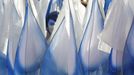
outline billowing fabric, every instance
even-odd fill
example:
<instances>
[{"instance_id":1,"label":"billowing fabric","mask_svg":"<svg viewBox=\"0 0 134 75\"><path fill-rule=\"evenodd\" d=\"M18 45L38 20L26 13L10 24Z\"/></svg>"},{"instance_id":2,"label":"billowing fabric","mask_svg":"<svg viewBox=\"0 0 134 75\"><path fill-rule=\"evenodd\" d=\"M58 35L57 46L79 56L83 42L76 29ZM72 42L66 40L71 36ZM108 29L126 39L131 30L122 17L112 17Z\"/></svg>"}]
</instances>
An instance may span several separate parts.
<instances>
[{"instance_id":1,"label":"billowing fabric","mask_svg":"<svg viewBox=\"0 0 134 75\"><path fill-rule=\"evenodd\" d=\"M0 3L0 17L1 15L0 20L0 51L1 49L3 53L6 54L7 50L6 51L6 46L7 42L9 29L10 21L11 17L10 19L11 14L10 13L11 11L10 6L10 2L12 1L8 0L1 0Z\"/></svg>"},{"instance_id":2,"label":"billowing fabric","mask_svg":"<svg viewBox=\"0 0 134 75\"><path fill-rule=\"evenodd\" d=\"M30 7L29 3L26 3L26 10L25 19L22 31L21 32L20 39L19 37L19 42L17 47L16 58L15 56L15 61L14 66L15 64L14 71L15 75L28 75L26 74L30 75L28 74L33 75L37 75L36 73L38 69L39 68L42 61L43 61L43 57L47 48L47 44L43 34L34 16L33 15L33 14L30 8L28 7Z\"/></svg>"},{"instance_id":3,"label":"billowing fabric","mask_svg":"<svg viewBox=\"0 0 134 75\"><path fill-rule=\"evenodd\" d=\"M98 0L98 5L100 6L98 6L100 10L102 16L105 20L105 15L106 17L104 8L105 4L105 1L103 0Z\"/></svg>"},{"instance_id":4,"label":"billowing fabric","mask_svg":"<svg viewBox=\"0 0 134 75\"><path fill-rule=\"evenodd\" d=\"M88 22L91 16L91 12L93 9L93 3L94 5L93 0L89 0L88 3L87 8L85 14L84 20L83 21L83 25L82 23L83 27L83 32L84 32L88 24Z\"/></svg>"},{"instance_id":5,"label":"billowing fabric","mask_svg":"<svg viewBox=\"0 0 134 75\"><path fill-rule=\"evenodd\" d=\"M49 39L48 38L49 44L51 42L55 34L59 28L62 22L64 17L65 17L64 8L64 6L63 6L60 12L59 13L59 14L55 23L53 27L53 31Z\"/></svg>"},{"instance_id":6,"label":"billowing fabric","mask_svg":"<svg viewBox=\"0 0 134 75\"><path fill-rule=\"evenodd\" d=\"M22 28L23 24L23 20L25 19L21 18L25 16L23 15L19 15L19 12L23 12L25 11L21 11L17 12L17 8L15 6L14 2L10 2L11 6L10 7L11 11L10 15L13 15L8 17L13 19L10 19L9 32L8 38L7 53L7 57L6 55L7 60L6 60L8 68L8 73L9 75L13 75L14 65L16 52L17 48L18 42Z\"/></svg>"},{"instance_id":7,"label":"billowing fabric","mask_svg":"<svg viewBox=\"0 0 134 75\"><path fill-rule=\"evenodd\" d=\"M8 75L6 63L6 58L5 54L3 54L0 50L0 75Z\"/></svg>"},{"instance_id":8,"label":"billowing fabric","mask_svg":"<svg viewBox=\"0 0 134 75\"><path fill-rule=\"evenodd\" d=\"M134 74L134 66L133 62L134 58L134 51L133 53L134 48L133 46L134 40L134 36L133 38L134 34L134 18L132 24L132 25L128 34L127 40L126 41L123 55L123 62L122 60L123 66L123 74L126 75L130 75ZM133 6L133 1L132 0L128 0L127 2L126 0L126 4L128 1L128 5L132 11L132 13L134 13L133 8L132 10Z\"/></svg>"},{"instance_id":9,"label":"billowing fabric","mask_svg":"<svg viewBox=\"0 0 134 75\"><path fill-rule=\"evenodd\" d=\"M113 0L105 0L104 8L105 14L106 15L109 7L112 1Z\"/></svg>"},{"instance_id":10,"label":"billowing fabric","mask_svg":"<svg viewBox=\"0 0 134 75\"><path fill-rule=\"evenodd\" d=\"M103 25L105 25L104 29L101 33L100 36L102 41L110 47L111 47L111 48L107 49L108 53L109 51L110 53L111 49L112 48L112 53L110 59L112 67L117 68L121 68L122 64L122 60L124 48L127 36L128 36L129 31L132 24L133 15L129 8L127 4L126 4L121 0L117 1L113 1L113 2L109 11L107 14L106 21L105 19L105 24Z\"/></svg>"},{"instance_id":11,"label":"billowing fabric","mask_svg":"<svg viewBox=\"0 0 134 75\"><path fill-rule=\"evenodd\" d=\"M99 8L98 6L98 2L99 1L95 0L91 2L94 3L91 5L93 5L91 9L91 13L90 11L91 14L89 15L90 19L88 19L87 27L86 27L83 37L80 47L80 49L79 53L81 61L83 68L82 68L84 71L84 75L88 75L90 72L95 70L99 68L99 66L105 62L108 58L109 55L106 53L102 51L98 50L98 44L99 40L98 40L97 36L103 29L103 25L104 21Z\"/></svg>"},{"instance_id":12,"label":"billowing fabric","mask_svg":"<svg viewBox=\"0 0 134 75\"><path fill-rule=\"evenodd\" d=\"M128 35L125 46L123 56L123 62L122 60L123 66L123 74L126 75L133 75L134 73L134 62L133 64L134 56L134 45L133 47L134 41L134 19Z\"/></svg>"},{"instance_id":13,"label":"billowing fabric","mask_svg":"<svg viewBox=\"0 0 134 75\"><path fill-rule=\"evenodd\" d=\"M67 10L64 10L65 16L62 20L58 29L54 36L46 53L44 57L44 61L41 68L41 75L82 75L82 73L79 69L81 68L78 67L77 54L76 55L77 51L76 44L74 35L74 31L72 17L71 18L72 14L71 16L70 11L68 4L68 0L65 0L64 5L65 3L65 9Z\"/></svg>"},{"instance_id":14,"label":"billowing fabric","mask_svg":"<svg viewBox=\"0 0 134 75\"><path fill-rule=\"evenodd\" d=\"M59 4L58 2L59 5L53 5L55 4L53 3L55 3L57 4L57 1L55 2L56 1L54 0L30 0L30 5L32 9L34 15L42 31L45 37L46 35L46 31L47 33L46 28L46 23L47 25L46 20L47 15L51 14L49 13L56 10L57 7L58 9L58 6L59 6L60 9L62 5L62 0L59 0Z\"/></svg>"},{"instance_id":15,"label":"billowing fabric","mask_svg":"<svg viewBox=\"0 0 134 75\"><path fill-rule=\"evenodd\" d=\"M74 31L76 42L77 49L78 48L79 48L82 37L83 27L82 25L83 21L82 19L84 19L85 12L85 8L83 5L83 8L81 3L80 5L80 0L69 0L69 6L71 15L72 13L72 18L74 26ZM79 49L76 50L78 51ZM84 12L81 12L82 11Z\"/></svg>"},{"instance_id":16,"label":"billowing fabric","mask_svg":"<svg viewBox=\"0 0 134 75\"><path fill-rule=\"evenodd\" d=\"M46 23L44 19L44 13L46 15L47 10L46 9L48 8L49 0L44 0L46 1L42 0L29 0L29 3L32 13L33 11L33 15L37 21L37 22L39 25L43 34L44 34L45 37L46 35L46 25L45 27ZM45 12L44 10L45 8ZM44 7L44 5L45 5L45 6Z\"/></svg>"},{"instance_id":17,"label":"billowing fabric","mask_svg":"<svg viewBox=\"0 0 134 75\"><path fill-rule=\"evenodd\" d=\"M12 0L14 3L14 7L15 7L19 17L23 20L21 21L24 21L25 11L25 4L26 0ZM15 12L15 11L14 10L14 12Z\"/></svg>"},{"instance_id":18,"label":"billowing fabric","mask_svg":"<svg viewBox=\"0 0 134 75\"><path fill-rule=\"evenodd\" d=\"M134 14L134 8L133 10L134 7L134 3L133 5L134 1L132 0L125 0L128 1L128 4Z\"/></svg>"},{"instance_id":19,"label":"billowing fabric","mask_svg":"<svg viewBox=\"0 0 134 75\"><path fill-rule=\"evenodd\" d=\"M72 16L73 19L72 19L74 23L74 29L76 41L77 47L78 49L79 47L82 35L83 28L81 23L83 22L79 19L85 18L84 17L85 10L85 6L84 8L81 6L82 4L81 5L79 0L73 0L69 2L70 9ZM52 35L51 33L51 37L49 39L50 41L57 30L57 28L58 28L63 17L65 16L64 11L64 5L59 13L57 20L54 25L53 30L54 28ZM82 10L80 9L83 9L82 12L83 10L82 15L81 15L80 11Z\"/></svg>"},{"instance_id":20,"label":"billowing fabric","mask_svg":"<svg viewBox=\"0 0 134 75\"><path fill-rule=\"evenodd\" d=\"M73 6L69 8L71 8L71 12L73 13L73 17L77 17L75 18L76 22L78 20L80 26L80 28L82 24L85 16L86 8L82 5L81 0L72 0L72 2L71 0L69 4L71 4L68 6ZM79 27L78 25L77 29Z\"/></svg>"},{"instance_id":21,"label":"billowing fabric","mask_svg":"<svg viewBox=\"0 0 134 75\"><path fill-rule=\"evenodd\" d=\"M0 75L133 75L134 73L134 62L133 64L134 56L134 8L134 4L133 0L88 0L87 7L84 6L81 2L81 0L0 0Z\"/></svg>"}]
</instances>

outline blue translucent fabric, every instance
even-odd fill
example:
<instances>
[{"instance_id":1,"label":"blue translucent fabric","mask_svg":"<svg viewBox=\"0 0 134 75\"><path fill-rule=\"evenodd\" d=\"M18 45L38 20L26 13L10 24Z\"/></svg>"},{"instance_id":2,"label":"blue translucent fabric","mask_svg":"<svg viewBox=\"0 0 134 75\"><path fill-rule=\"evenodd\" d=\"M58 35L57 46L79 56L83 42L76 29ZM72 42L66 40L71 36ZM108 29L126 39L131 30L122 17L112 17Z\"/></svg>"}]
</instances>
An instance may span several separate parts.
<instances>
[{"instance_id":1,"label":"blue translucent fabric","mask_svg":"<svg viewBox=\"0 0 134 75\"><path fill-rule=\"evenodd\" d=\"M85 13L85 8L79 5L81 1L77 2L79 0L64 0L64 4L62 0L0 0L0 75L134 75L134 9L133 11L134 5L134 0L105 0L104 6L102 0L89 0L87 8ZM44 35L46 30L45 26L49 27L53 26L53 31L48 41ZM107 49L106 45L108 45L110 48ZM86 14L83 20L84 13ZM103 12L103 11L102 7L105 7ZM104 16L104 12L105 12L106 17ZM6 47L7 40L8 43ZM49 41L49 46L48 44Z\"/></svg>"},{"instance_id":2,"label":"blue translucent fabric","mask_svg":"<svg viewBox=\"0 0 134 75\"><path fill-rule=\"evenodd\" d=\"M126 0L126 4L127 2L128 1L128 4L133 13L134 13L134 8L133 10L134 6L134 0L130 0Z\"/></svg>"},{"instance_id":3,"label":"blue translucent fabric","mask_svg":"<svg viewBox=\"0 0 134 75\"><path fill-rule=\"evenodd\" d=\"M6 63L7 63L7 71L8 71L8 75L14 75L14 61L15 61L15 58L14 59L12 57L13 56L13 53L12 52L14 51L11 49L11 46L12 46L11 44L10 45L8 40L8 47L7 47L7 58L6 58ZM9 53L11 51L11 53ZM11 50L12 50L12 51Z\"/></svg>"},{"instance_id":4,"label":"blue translucent fabric","mask_svg":"<svg viewBox=\"0 0 134 75\"><path fill-rule=\"evenodd\" d=\"M105 32L107 33L106 37L109 37L109 39L111 40L107 41L110 46L111 44L111 48L112 46L113 48L111 52L110 60L111 64L111 68L115 71L121 71L123 58L124 55L123 54L126 40L130 29L132 24L131 24L133 19L133 15L131 11L130 11L128 6L122 1L117 1L119 2L114 1L114 2L111 7L111 11L110 13L113 18L114 18L114 14L115 15L115 19L113 21L112 18L111 19L109 15L109 23L108 21L108 17L107 19L107 23L106 21L107 28L109 25L111 29L106 29L109 30ZM121 7L126 6L123 8ZM116 16L117 14L118 16L118 17ZM111 43L108 42L112 41L111 42ZM117 9L114 8L116 7ZM117 2L118 4L116 4ZM104 38L106 39L108 38Z\"/></svg>"},{"instance_id":5,"label":"blue translucent fabric","mask_svg":"<svg viewBox=\"0 0 134 75\"><path fill-rule=\"evenodd\" d=\"M117 73L121 73L122 71L122 66L124 58L122 57L125 57L124 54L123 54L126 41L128 34L132 24L133 16L132 12L131 12L129 7L128 6L126 2L125 4L123 0L121 0L117 1L113 0L112 4L110 8L110 11L107 13L108 15L105 20L105 26L101 34L102 37L104 42L106 43L112 47L112 49L109 59L110 57L109 62L110 62L109 66L110 72L115 74Z\"/></svg>"},{"instance_id":6,"label":"blue translucent fabric","mask_svg":"<svg viewBox=\"0 0 134 75\"><path fill-rule=\"evenodd\" d=\"M104 8L105 16L107 12L110 4L112 1L113 0L105 0Z\"/></svg>"},{"instance_id":7,"label":"blue translucent fabric","mask_svg":"<svg viewBox=\"0 0 134 75\"><path fill-rule=\"evenodd\" d=\"M82 37L83 27L82 23L84 18L85 12L85 7L81 4L80 0L79 1L73 0L69 0L69 5L68 5L70 10L71 16L72 14L72 19L74 26L74 32L76 41L77 49L78 52L79 50L78 47L79 48ZM76 7L77 7L77 8L76 9Z\"/></svg>"},{"instance_id":8,"label":"blue translucent fabric","mask_svg":"<svg viewBox=\"0 0 134 75\"><path fill-rule=\"evenodd\" d=\"M4 51L5 55L7 50L4 48L6 48L5 43L6 45L6 41L8 37L8 28L10 24L10 21L11 17L10 19L11 13L10 15L11 10L10 6L11 8L11 6L10 2L12 1L5 0L1 0L0 3L0 51L1 49L3 53Z\"/></svg>"},{"instance_id":9,"label":"blue translucent fabric","mask_svg":"<svg viewBox=\"0 0 134 75\"><path fill-rule=\"evenodd\" d=\"M92 14L94 4L94 0L89 0L85 14L85 16L83 22L83 33L84 33L89 22Z\"/></svg>"},{"instance_id":10,"label":"blue translucent fabric","mask_svg":"<svg viewBox=\"0 0 134 75\"><path fill-rule=\"evenodd\" d=\"M0 75L8 75L6 63L6 57L0 50Z\"/></svg>"},{"instance_id":11,"label":"blue translucent fabric","mask_svg":"<svg viewBox=\"0 0 134 75\"><path fill-rule=\"evenodd\" d=\"M133 75L134 73L134 62L133 64L134 58L134 45L133 47L134 43L134 19L132 25L132 26L129 32L129 33L126 43L124 51L123 62L122 60L123 64L123 74L126 75Z\"/></svg>"},{"instance_id":12,"label":"blue translucent fabric","mask_svg":"<svg viewBox=\"0 0 134 75\"><path fill-rule=\"evenodd\" d=\"M14 64L16 52L17 47L18 43L18 42L22 28L23 24L23 19L19 17L23 17L18 15L20 14L17 12L17 8L15 8L15 6L13 2L9 3L11 4L10 9L11 7L11 13L9 13L13 16L9 17L13 19L10 19L9 31L8 40L7 54L6 59L8 60L6 60L8 68L8 73L9 75L13 75L14 71L13 73L14 69Z\"/></svg>"},{"instance_id":13,"label":"blue translucent fabric","mask_svg":"<svg viewBox=\"0 0 134 75\"><path fill-rule=\"evenodd\" d=\"M56 0L57 4L59 7L61 9L63 5L63 1L65 0Z\"/></svg>"},{"instance_id":14,"label":"blue translucent fabric","mask_svg":"<svg viewBox=\"0 0 134 75\"><path fill-rule=\"evenodd\" d=\"M80 46L80 51L79 53L81 61L83 68L82 68L84 71L84 75L88 75L90 72L95 70L99 68L99 66L107 60L109 55L106 53L99 50L98 49L98 44L99 40L98 40L97 36L103 29L103 25L104 21L98 6L97 0L94 0L93 3L93 7L91 12L91 16L88 22L86 29L84 33L83 39Z\"/></svg>"},{"instance_id":15,"label":"blue translucent fabric","mask_svg":"<svg viewBox=\"0 0 134 75\"><path fill-rule=\"evenodd\" d=\"M53 37L53 38L46 53L44 57L44 61L42 65L41 66L41 75L82 75L82 71L80 69L80 65L78 61L77 54L76 41L75 43L74 31L72 18L70 12L66 13L70 16L67 17L67 15L63 18L58 29Z\"/></svg>"},{"instance_id":16,"label":"blue translucent fabric","mask_svg":"<svg viewBox=\"0 0 134 75\"><path fill-rule=\"evenodd\" d=\"M47 51L45 56L44 57L44 61L42 65L41 71L41 75L68 75L70 73L72 75L81 75L81 71L77 71L77 69L78 69L76 65L77 65L76 57L77 58L76 52L76 48L74 44L75 43L74 41L74 37L72 29L72 25L70 25L70 32L69 30L70 37L68 36L65 28L66 28L65 25L65 19L60 26L60 27L56 33Z\"/></svg>"},{"instance_id":17,"label":"blue translucent fabric","mask_svg":"<svg viewBox=\"0 0 134 75\"><path fill-rule=\"evenodd\" d=\"M37 70L39 69L40 65L43 60L43 57L47 48L47 44L43 34L34 16L33 17L33 13L32 13L30 8L29 7L28 3L26 3L26 12L24 24L20 37L18 45L17 50L15 61L15 71L14 69L15 75L25 75L29 74L32 75L36 75Z\"/></svg>"}]
</instances>

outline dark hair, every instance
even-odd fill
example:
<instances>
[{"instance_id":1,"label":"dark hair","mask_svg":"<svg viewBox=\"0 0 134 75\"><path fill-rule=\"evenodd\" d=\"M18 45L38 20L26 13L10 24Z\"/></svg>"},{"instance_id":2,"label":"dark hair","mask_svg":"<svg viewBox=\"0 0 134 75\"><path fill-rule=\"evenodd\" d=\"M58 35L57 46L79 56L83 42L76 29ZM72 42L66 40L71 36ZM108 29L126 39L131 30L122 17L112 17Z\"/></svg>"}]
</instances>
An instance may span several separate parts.
<instances>
[{"instance_id":1,"label":"dark hair","mask_svg":"<svg viewBox=\"0 0 134 75\"><path fill-rule=\"evenodd\" d=\"M55 11L52 12L46 16L46 28L49 34L50 32L48 28L49 24L48 24L50 19L51 20L52 20L56 22L59 12ZM53 23L53 25L54 25L54 24Z\"/></svg>"}]
</instances>

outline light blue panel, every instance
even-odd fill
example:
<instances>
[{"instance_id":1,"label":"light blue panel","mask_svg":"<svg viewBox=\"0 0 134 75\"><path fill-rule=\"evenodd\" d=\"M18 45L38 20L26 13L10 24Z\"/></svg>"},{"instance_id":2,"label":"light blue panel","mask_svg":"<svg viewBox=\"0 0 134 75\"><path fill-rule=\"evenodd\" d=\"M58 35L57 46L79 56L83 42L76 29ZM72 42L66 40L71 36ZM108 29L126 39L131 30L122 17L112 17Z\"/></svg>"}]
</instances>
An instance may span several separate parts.
<instances>
[{"instance_id":1,"label":"light blue panel","mask_svg":"<svg viewBox=\"0 0 134 75\"><path fill-rule=\"evenodd\" d=\"M29 7L28 3L26 3L26 12L24 24L20 37L18 45L17 50L15 61L15 69L14 71L16 75L28 75L26 74L30 75L28 74L32 75L36 75L36 71L39 69L40 65L43 60L43 57L47 48L47 44L43 34L34 16L33 17L33 13L32 13L30 8Z\"/></svg>"},{"instance_id":2,"label":"light blue panel","mask_svg":"<svg viewBox=\"0 0 134 75\"><path fill-rule=\"evenodd\" d=\"M11 18L13 19L10 19L9 33L8 42L7 54L6 59L8 70L8 75L13 75L14 66L16 51L18 43L18 42L22 28L22 23L23 25L22 20L21 18L20 20L20 17L17 12L17 11L13 2L10 3L11 5L10 9L11 7L11 16L12 14Z\"/></svg>"},{"instance_id":3,"label":"light blue panel","mask_svg":"<svg viewBox=\"0 0 134 75\"><path fill-rule=\"evenodd\" d=\"M109 54L98 50L97 47L98 49L98 44L99 40L98 40L97 36L103 29L103 25L104 21L102 17L101 13L98 6L97 0L94 0L93 5L92 11L91 12L91 16L88 22L88 24L84 33L83 39L81 43L79 55L80 55L81 62L83 66L84 73L86 73L83 75L88 75L89 73L98 69L101 64L102 64L108 59L109 55Z\"/></svg>"},{"instance_id":4,"label":"light blue panel","mask_svg":"<svg viewBox=\"0 0 134 75\"><path fill-rule=\"evenodd\" d=\"M75 38L74 35L74 31L72 19L72 15L69 13L67 14L71 15L69 17L69 22L71 23L67 23L66 19L68 18L66 17L65 16L62 20L58 29L54 35L54 36L46 53L44 57L44 61L41 68L41 75L82 75L82 71L80 70L80 66L77 56L78 58L76 51L77 51Z\"/></svg>"}]
</instances>

